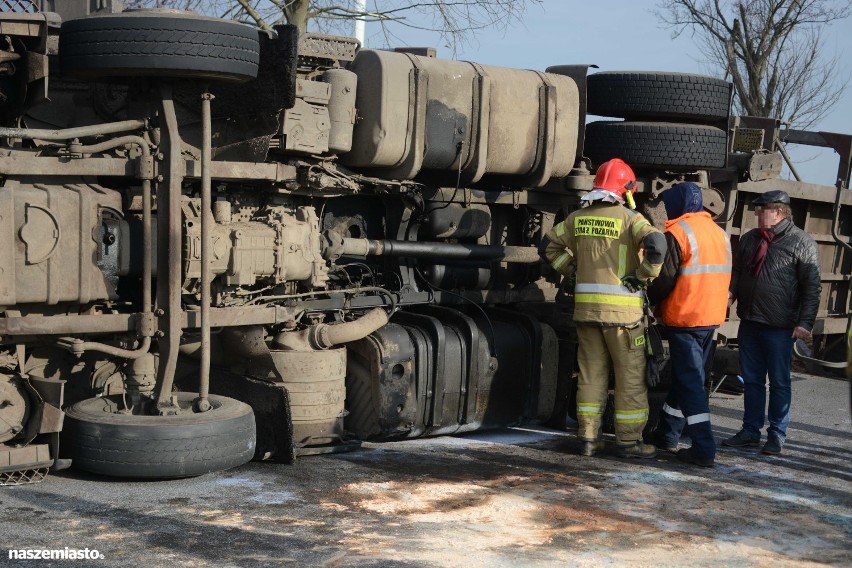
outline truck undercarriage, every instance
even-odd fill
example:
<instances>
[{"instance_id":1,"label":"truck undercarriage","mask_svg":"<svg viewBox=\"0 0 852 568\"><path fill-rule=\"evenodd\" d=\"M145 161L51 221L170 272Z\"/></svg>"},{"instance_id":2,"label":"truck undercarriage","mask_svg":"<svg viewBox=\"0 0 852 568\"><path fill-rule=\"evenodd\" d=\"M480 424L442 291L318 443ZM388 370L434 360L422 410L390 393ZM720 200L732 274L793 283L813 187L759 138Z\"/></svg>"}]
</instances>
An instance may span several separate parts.
<instances>
[{"instance_id":1,"label":"truck undercarriage","mask_svg":"<svg viewBox=\"0 0 852 568\"><path fill-rule=\"evenodd\" d=\"M750 196L781 187L794 199L794 220L820 243L824 286L815 345L818 356L836 360L850 317L850 136L786 132L796 140L829 145L842 154L836 189L782 180L778 122L730 116L730 84L710 77L668 73L588 73L585 65L556 65L545 72L513 70L406 53L363 49L351 38L298 33L288 25L267 34L237 23L160 9L94 15L63 22L50 13L8 13L0 17L0 177L0 435L0 483L39 481L51 467L73 466L100 474L145 478L183 477L231 467L256 458L291 463L297 455L346 450L359 442L447 434L536 420L559 425L573 412L576 350L571 292L539 258L538 243L552 226L577 207L597 165L615 155L624 158L639 174L638 208L656 224L665 219L659 194L681 180L695 181L703 188L706 206L733 238L753 226ZM721 330L720 353L735 343L736 321ZM720 356L714 372L731 374L732 358ZM587 113L625 120L584 123Z\"/></svg>"}]
</instances>

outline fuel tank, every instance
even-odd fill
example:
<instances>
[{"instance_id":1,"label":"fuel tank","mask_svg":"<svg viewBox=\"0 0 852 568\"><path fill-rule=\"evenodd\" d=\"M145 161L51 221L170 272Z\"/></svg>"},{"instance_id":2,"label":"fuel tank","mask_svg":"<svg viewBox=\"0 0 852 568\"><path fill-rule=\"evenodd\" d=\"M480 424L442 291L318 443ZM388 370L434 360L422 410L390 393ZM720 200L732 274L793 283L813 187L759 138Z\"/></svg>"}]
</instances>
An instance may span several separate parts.
<instances>
[{"instance_id":1,"label":"fuel tank","mask_svg":"<svg viewBox=\"0 0 852 568\"><path fill-rule=\"evenodd\" d=\"M543 186L550 178L566 176L574 164L580 123L579 94L576 82L570 77L535 71L513 69L378 50L360 50L350 68L357 76L357 121L354 129L352 150L343 156L344 162L353 167L368 168L374 175L398 179L410 179L432 172L450 172L464 183L474 183L486 176L502 176L505 183L534 187Z\"/></svg>"}]
</instances>

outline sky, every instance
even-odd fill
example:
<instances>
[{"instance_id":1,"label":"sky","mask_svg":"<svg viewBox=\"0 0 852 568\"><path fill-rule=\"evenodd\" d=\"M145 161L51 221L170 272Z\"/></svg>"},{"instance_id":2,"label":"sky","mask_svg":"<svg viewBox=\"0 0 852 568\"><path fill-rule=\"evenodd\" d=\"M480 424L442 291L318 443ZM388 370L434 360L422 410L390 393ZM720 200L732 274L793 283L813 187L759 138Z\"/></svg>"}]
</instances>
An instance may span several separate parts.
<instances>
[{"instance_id":1,"label":"sky","mask_svg":"<svg viewBox=\"0 0 852 568\"><path fill-rule=\"evenodd\" d=\"M569 64L595 64L603 71L629 70L640 71L674 71L690 73L708 73L708 68L702 63L699 45L686 33L676 39L672 39L670 30L663 28L651 11L656 3L650 0L544 0L541 6L530 6L522 22L515 24L505 32L493 29L480 31L470 45L462 46L454 56L448 47L440 45L438 35L408 30L396 32L410 45L437 47L439 57L474 61L485 64L540 70L552 65ZM852 134L852 17L827 28L824 32L826 53L837 54L840 62L839 75L849 82L846 91L828 116L813 129ZM839 157L834 151L791 145L787 147L804 181L834 186ZM365 47L385 48L385 40L378 32L378 24L367 23Z\"/></svg>"}]
</instances>

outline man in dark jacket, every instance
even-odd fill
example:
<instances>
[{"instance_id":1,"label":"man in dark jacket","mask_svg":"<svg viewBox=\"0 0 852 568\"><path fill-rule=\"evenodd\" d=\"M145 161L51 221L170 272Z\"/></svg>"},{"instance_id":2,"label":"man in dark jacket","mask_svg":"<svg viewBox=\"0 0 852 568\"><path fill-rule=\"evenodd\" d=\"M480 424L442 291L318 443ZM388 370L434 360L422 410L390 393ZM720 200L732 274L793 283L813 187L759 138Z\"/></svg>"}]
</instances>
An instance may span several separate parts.
<instances>
[{"instance_id":1,"label":"man in dark jacket","mask_svg":"<svg viewBox=\"0 0 852 568\"><path fill-rule=\"evenodd\" d=\"M770 191L754 199L759 227L748 232L740 239L737 258L733 268L730 299L738 301L737 313L741 321L739 329L740 367L745 386L743 427L736 435L723 441L724 445L734 447L755 447L759 444L766 413L766 377L768 372L769 393L767 441L761 451L766 454L780 454L783 446L790 417L792 348L796 339L809 337L816 317L820 295L820 278L817 246L813 238L792 223L789 194L782 191Z\"/></svg>"}]
</instances>

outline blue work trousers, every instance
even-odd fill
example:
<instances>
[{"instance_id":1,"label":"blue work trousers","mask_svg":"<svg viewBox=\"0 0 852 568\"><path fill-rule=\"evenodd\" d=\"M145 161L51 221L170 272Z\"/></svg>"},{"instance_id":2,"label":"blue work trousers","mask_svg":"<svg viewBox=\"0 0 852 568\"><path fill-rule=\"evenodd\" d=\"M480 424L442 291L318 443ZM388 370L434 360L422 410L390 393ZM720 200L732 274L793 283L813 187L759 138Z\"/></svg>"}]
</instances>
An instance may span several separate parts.
<instances>
[{"instance_id":1,"label":"blue work trousers","mask_svg":"<svg viewBox=\"0 0 852 568\"><path fill-rule=\"evenodd\" d=\"M794 341L792 335L793 329L771 327L760 323L744 320L740 324L738 337L740 354L740 369L744 382L744 403L743 432L750 437L759 439L766 417L766 390L767 374L769 381L768 427L767 434L776 436L783 442L786 438L786 431L790 418L791 392L791 364Z\"/></svg>"},{"instance_id":2,"label":"blue work trousers","mask_svg":"<svg viewBox=\"0 0 852 568\"><path fill-rule=\"evenodd\" d=\"M663 408L655 434L663 440L667 447L676 447L686 424L692 441L692 454L699 459L715 459L716 446L712 433L709 408L705 386L705 370L712 351L714 327L688 328L679 328L667 327L666 331L668 336L672 377L672 385Z\"/></svg>"}]
</instances>

